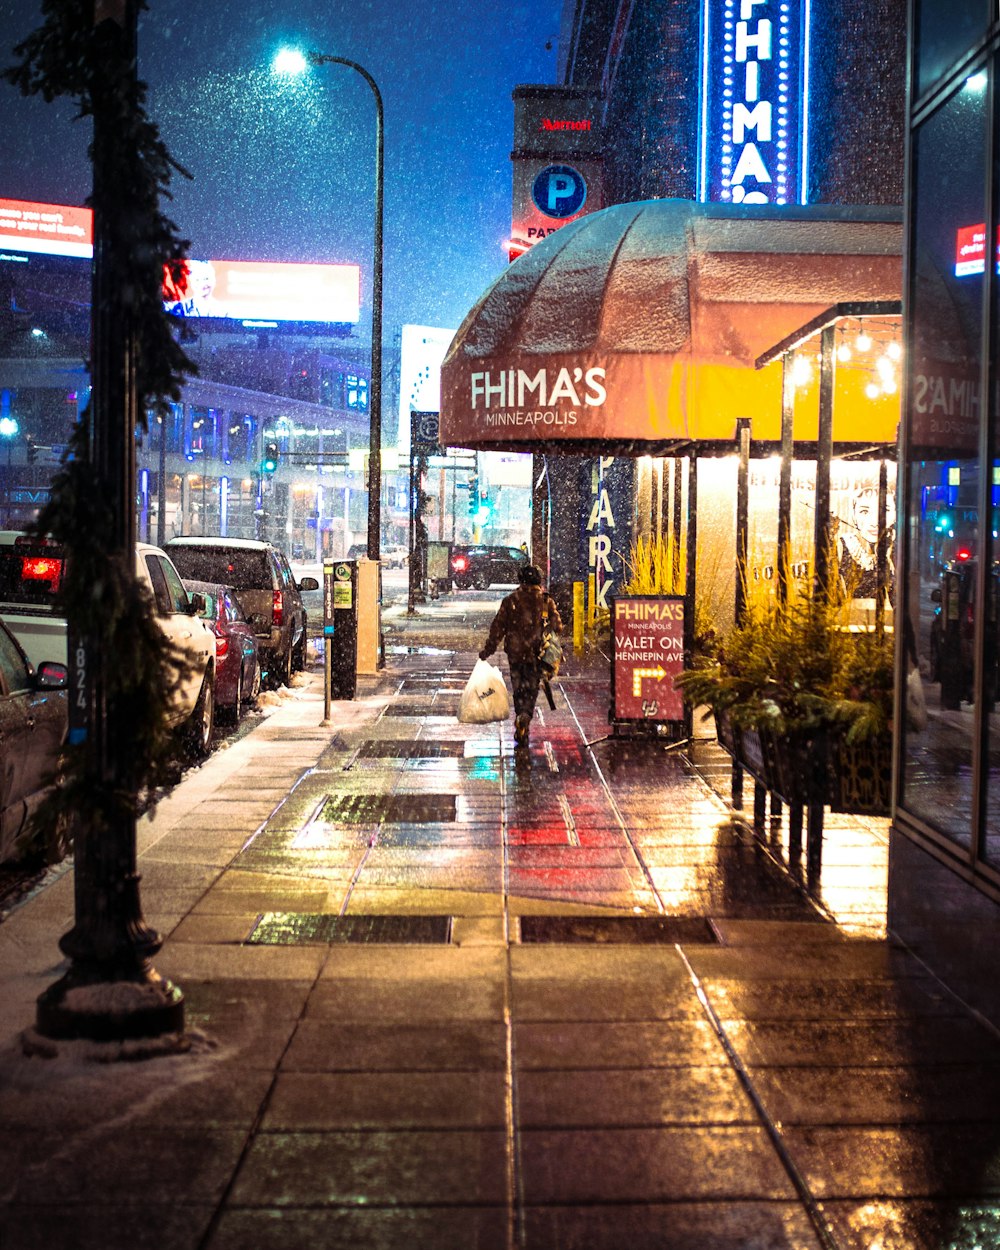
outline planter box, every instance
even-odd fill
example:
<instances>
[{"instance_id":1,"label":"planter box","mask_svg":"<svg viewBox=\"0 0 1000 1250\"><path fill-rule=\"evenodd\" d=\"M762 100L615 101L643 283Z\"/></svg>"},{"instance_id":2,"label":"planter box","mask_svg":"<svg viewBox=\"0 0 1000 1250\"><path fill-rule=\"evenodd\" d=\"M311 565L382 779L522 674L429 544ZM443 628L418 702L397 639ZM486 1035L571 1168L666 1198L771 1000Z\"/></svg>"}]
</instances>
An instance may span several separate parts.
<instances>
[{"instance_id":1,"label":"planter box","mask_svg":"<svg viewBox=\"0 0 1000 1250\"><path fill-rule=\"evenodd\" d=\"M878 815L888 815L891 807L892 759L892 734L885 734L876 739L857 744L847 744L839 734L830 744L827 773L828 789L828 805L836 812Z\"/></svg>"},{"instance_id":2,"label":"planter box","mask_svg":"<svg viewBox=\"0 0 1000 1250\"><path fill-rule=\"evenodd\" d=\"M787 804L806 806L821 802L836 812L878 815L888 814L891 798L891 735L858 744L847 744L840 732L823 731L779 735L767 730L734 727L727 713L719 712L715 714L718 741L734 761L759 783Z\"/></svg>"}]
</instances>

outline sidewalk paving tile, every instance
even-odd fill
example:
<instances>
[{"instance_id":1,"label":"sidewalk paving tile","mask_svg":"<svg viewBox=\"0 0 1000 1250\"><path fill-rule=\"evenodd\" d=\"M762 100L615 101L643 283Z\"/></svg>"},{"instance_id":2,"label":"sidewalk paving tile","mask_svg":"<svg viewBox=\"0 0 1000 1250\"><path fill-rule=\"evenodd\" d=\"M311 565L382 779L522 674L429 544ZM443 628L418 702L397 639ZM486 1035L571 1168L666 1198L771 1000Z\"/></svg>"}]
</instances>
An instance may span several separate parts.
<instances>
[{"instance_id":1,"label":"sidewalk paving tile","mask_svg":"<svg viewBox=\"0 0 1000 1250\"><path fill-rule=\"evenodd\" d=\"M504 1129L504 1077L499 1072L413 1071L396 1072L383 1070L376 1073L364 1072L280 1072L262 1124L264 1131L399 1129Z\"/></svg>"},{"instance_id":2,"label":"sidewalk paving tile","mask_svg":"<svg viewBox=\"0 0 1000 1250\"><path fill-rule=\"evenodd\" d=\"M521 1133L526 1198L529 1205L587 1202L660 1202L673 1200L716 1199L745 1200L795 1197L793 1187L761 1128L754 1127L669 1127L659 1128L532 1130Z\"/></svg>"},{"instance_id":3,"label":"sidewalk paving tile","mask_svg":"<svg viewBox=\"0 0 1000 1250\"><path fill-rule=\"evenodd\" d=\"M290 1250L309 1246L366 1250L508 1250L507 1217L504 1208L454 1205L446 1207L359 1209L330 1209L322 1210L291 1208L246 1210L235 1207L225 1212L207 1250Z\"/></svg>"},{"instance_id":4,"label":"sidewalk paving tile","mask_svg":"<svg viewBox=\"0 0 1000 1250\"><path fill-rule=\"evenodd\" d=\"M378 1131L363 1132L263 1133L256 1136L236 1180L232 1198L234 1205L273 1206L327 1206L496 1205L505 1203L505 1136L500 1131Z\"/></svg>"},{"instance_id":5,"label":"sidewalk paving tile","mask_svg":"<svg viewBox=\"0 0 1000 1250\"><path fill-rule=\"evenodd\" d=\"M722 1200L715 1202L637 1202L630 1204L583 1204L576 1206L532 1206L526 1211L527 1245L534 1248L558 1247L562 1250L695 1250L779 1250L820 1250L820 1243L801 1205L788 1201L742 1201Z\"/></svg>"}]
</instances>

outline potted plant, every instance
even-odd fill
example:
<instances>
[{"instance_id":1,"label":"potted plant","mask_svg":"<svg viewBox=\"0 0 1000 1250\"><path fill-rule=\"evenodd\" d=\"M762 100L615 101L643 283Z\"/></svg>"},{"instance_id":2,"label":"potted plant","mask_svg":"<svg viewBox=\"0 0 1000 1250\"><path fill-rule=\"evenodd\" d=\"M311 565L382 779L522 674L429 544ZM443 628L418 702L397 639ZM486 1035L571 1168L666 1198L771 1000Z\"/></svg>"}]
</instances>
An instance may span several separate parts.
<instances>
[{"instance_id":1,"label":"potted plant","mask_svg":"<svg viewBox=\"0 0 1000 1250\"><path fill-rule=\"evenodd\" d=\"M709 638L677 683L690 706L708 706L714 715L720 743L761 783L792 805L823 802L838 810L887 811L893 692L893 648L891 635L872 630L848 628L845 598L835 595L827 600L799 590L783 605L772 599L751 596L743 620L722 638Z\"/></svg>"}]
</instances>

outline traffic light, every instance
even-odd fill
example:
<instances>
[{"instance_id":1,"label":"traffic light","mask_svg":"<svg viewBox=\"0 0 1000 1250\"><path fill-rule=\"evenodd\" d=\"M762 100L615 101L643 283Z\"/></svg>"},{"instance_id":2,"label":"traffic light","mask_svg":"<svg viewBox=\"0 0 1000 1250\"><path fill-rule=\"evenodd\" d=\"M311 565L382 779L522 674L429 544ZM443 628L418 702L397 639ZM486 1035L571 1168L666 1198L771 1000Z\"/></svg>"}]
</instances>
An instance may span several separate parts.
<instances>
[{"instance_id":1,"label":"traffic light","mask_svg":"<svg viewBox=\"0 0 1000 1250\"><path fill-rule=\"evenodd\" d=\"M36 462L38 451L34 438L29 435L26 438L26 447L27 463L32 464Z\"/></svg>"},{"instance_id":2,"label":"traffic light","mask_svg":"<svg viewBox=\"0 0 1000 1250\"><path fill-rule=\"evenodd\" d=\"M263 458L261 464L261 473L267 475L272 475L276 470L278 466L280 452L279 447L277 442L270 442L265 445Z\"/></svg>"},{"instance_id":3,"label":"traffic light","mask_svg":"<svg viewBox=\"0 0 1000 1250\"><path fill-rule=\"evenodd\" d=\"M470 476L469 485L468 507L470 516L476 517L480 507L478 474Z\"/></svg>"}]
</instances>

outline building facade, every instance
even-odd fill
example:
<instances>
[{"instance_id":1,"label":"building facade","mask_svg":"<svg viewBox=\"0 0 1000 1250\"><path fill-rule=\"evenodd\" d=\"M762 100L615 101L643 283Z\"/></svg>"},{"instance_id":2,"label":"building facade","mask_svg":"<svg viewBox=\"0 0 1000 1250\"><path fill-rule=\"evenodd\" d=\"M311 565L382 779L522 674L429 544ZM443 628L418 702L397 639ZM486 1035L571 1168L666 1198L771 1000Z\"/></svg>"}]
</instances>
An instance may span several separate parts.
<instances>
[{"instance_id":1,"label":"building facade","mask_svg":"<svg viewBox=\"0 0 1000 1250\"><path fill-rule=\"evenodd\" d=\"M974 1006L1000 1022L1000 999L991 960L1000 936L1000 740L997 626L1000 603L1000 457L997 376L1000 360L1000 293L996 264L986 264L986 240L998 236L1000 131L996 123L1000 24L985 3L918 1L914 6L910 45L911 73L906 301L907 386L902 461L901 584L907 631L903 680L918 670L931 694L927 717L908 717L897 737L897 797L890 856L889 911L891 927Z\"/></svg>"},{"instance_id":2,"label":"building facade","mask_svg":"<svg viewBox=\"0 0 1000 1250\"><path fill-rule=\"evenodd\" d=\"M899 206L903 196L906 24L906 0L845 0L700 0L565 0L556 87L515 90L513 241L521 248L538 241L537 221L532 236L519 227L527 203L526 152L542 163L558 177L564 161L581 181L593 181L585 161L598 167L600 196L551 224L556 230L596 207L655 199L783 206ZM635 540L668 536L671 548L679 547L689 465L618 448L616 457L566 459L561 448L558 499L539 454L532 548L538 553L547 528L550 579L565 608L571 583L585 579L599 611L627 578ZM568 128L555 137L569 152L554 144L543 150L536 112L543 105Z\"/></svg>"}]
</instances>

